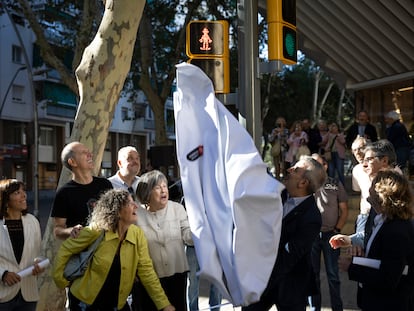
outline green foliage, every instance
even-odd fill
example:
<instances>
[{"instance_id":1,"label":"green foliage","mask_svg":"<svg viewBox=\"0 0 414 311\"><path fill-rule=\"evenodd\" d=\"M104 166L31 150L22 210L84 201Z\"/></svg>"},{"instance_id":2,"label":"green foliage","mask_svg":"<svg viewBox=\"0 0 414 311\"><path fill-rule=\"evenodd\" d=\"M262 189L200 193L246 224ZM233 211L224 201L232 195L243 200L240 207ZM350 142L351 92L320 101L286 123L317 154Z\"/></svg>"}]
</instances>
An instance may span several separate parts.
<instances>
[{"instance_id":1,"label":"green foliage","mask_svg":"<svg viewBox=\"0 0 414 311\"><path fill-rule=\"evenodd\" d=\"M274 123L277 117L281 116L285 118L289 127L296 121L306 118L313 119L313 109L315 78L316 73L321 70L313 61L303 56L299 60L298 65L285 67L283 71L277 75L264 75L262 81L261 88L262 108L265 104L266 96L268 96L268 112L263 121L264 130L268 132L274 127ZM341 91L335 83L330 92L322 112L321 118L327 121L328 123L337 121L339 99L340 101ZM318 98L318 104L320 103L329 85L333 80L324 73L319 83ZM348 119L354 112L344 106L342 108L342 115L344 120ZM269 79L271 79L271 86L268 88ZM311 120L315 122L318 120Z\"/></svg>"},{"instance_id":2,"label":"green foliage","mask_svg":"<svg viewBox=\"0 0 414 311\"><path fill-rule=\"evenodd\" d=\"M128 92L136 92L139 88L139 82L142 71L142 59L143 44L150 42L150 46L145 47L151 51L151 83L155 93L161 94L163 88L167 87L171 88L171 85L166 84L166 78L174 71L175 65L188 59L185 53L185 42L180 43L179 37L181 31L185 30L184 22L187 17L189 6L193 1L172 0L148 1L144 11L145 16L149 18L151 30L151 39L145 42L137 40L129 78L130 83L126 83ZM235 23L237 18L236 9L236 1L218 0L220 1L201 1L201 3L190 17L190 20L217 20L224 19L228 20L231 26L230 35L234 36ZM237 83L237 78L233 69L232 83ZM237 53L230 53L234 56Z\"/></svg>"}]
</instances>

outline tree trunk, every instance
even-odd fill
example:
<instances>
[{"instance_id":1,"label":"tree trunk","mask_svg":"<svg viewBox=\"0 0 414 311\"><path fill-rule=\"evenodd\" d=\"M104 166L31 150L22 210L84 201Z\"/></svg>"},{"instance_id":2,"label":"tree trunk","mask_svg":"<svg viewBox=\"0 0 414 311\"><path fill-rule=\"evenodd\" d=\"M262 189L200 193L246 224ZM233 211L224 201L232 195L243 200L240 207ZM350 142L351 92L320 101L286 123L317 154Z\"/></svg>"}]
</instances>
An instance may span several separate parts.
<instances>
[{"instance_id":1,"label":"tree trunk","mask_svg":"<svg viewBox=\"0 0 414 311\"><path fill-rule=\"evenodd\" d=\"M321 118L323 109L326 103L326 101L331 90L335 83L333 82L331 82L328 87L320 104L319 108L318 117L319 115L318 121Z\"/></svg>"},{"instance_id":2,"label":"tree trunk","mask_svg":"<svg viewBox=\"0 0 414 311\"><path fill-rule=\"evenodd\" d=\"M157 71L153 54L153 34L151 22L149 17L143 14L140 27L139 34L141 57L141 70L139 82L139 86L144 93L154 114L155 128L155 145L163 145L168 144L168 140L165 122L165 102L171 91L171 87L175 76L175 65L182 56L183 47L185 42L186 26L194 15L202 0L194 0L187 3L188 9L184 22L179 34L175 49L175 61L167 75L163 78L161 91L158 90L158 78L160 74Z\"/></svg>"},{"instance_id":3,"label":"tree trunk","mask_svg":"<svg viewBox=\"0 0 414 311\"><path fill-rule=\"evenodd\" d=\"M119 96L130 68L132 56L138 28L145 3L144 0L131 1L127 0L107 0L105 4L105 10L103 18L95 38L85 50L80 64L76 71L80 97L80 101L70 141L79 141L85 144L94 155L95 164L94 169L95 176L99 172L110 125ZM50 274L51 268L41 280L41 297L37 307L38 311L64 310L64 292L56 288ZM59 244L53 236L53 222L49 219L43 240L43 254L53 260L57 251ZM65 168L60 175L59 186L69 180L70 176Z\"/></svg>"},{"instance_id":4,"label":"tree trunk","mask_svg":"<svg viewBox=\"0 0 414 311\"><path fill-rule=\"evenodd\" d=\"M146 96L154 113L155 129L155 145L164 145L168 143L166 132L165 120L164 115L165 99L161 98L158 92L156 83L157 79L157 72L152 67L154 59L152 45L153 47L152 38L152 26L149 17L144 14L141 20L141 22L139 33L139 37L141 49L141 74L139 82L140 87ZM151 83L155 81L155 87ZM171 89L171 84L169 86Z\"/></svg>"}]
</instances>

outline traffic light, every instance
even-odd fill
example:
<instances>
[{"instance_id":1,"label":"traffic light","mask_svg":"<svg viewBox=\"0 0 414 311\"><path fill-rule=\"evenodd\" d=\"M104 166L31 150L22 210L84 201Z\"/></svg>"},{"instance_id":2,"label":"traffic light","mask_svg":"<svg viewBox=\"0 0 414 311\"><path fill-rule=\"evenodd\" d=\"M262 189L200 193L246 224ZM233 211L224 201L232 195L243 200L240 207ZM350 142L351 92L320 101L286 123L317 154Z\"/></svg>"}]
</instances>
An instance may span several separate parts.
<instances>
[{"instance_id":1,"label":"traffic light","mask_svg":"<svg viewBox=\"0 0 414 311\"><path fill-rule=\"evenodd\" d=\"M201 68L210 78L213 82L216 93L230 93L229 64L229 26L227 21L199 21L192 21L187 25L186 38L186 54L190 59L188 62Z\"/></svg>"},{"instance_id":2,"label":"traffic light","mask_svg":"<svg viewBox=\"0 0 414 311\"><path fill-rule=\"evenodd\" d=\"M229 61L224 58L207 58L204 59L200 58L191 58L188 62L201 68L212 81L216 93L230 93L230 88L229 79L224 77L229 77Z\"/></svg>"},{"instance_id":3,"label":"traffic light","mask_svg":"<svg viewBox=\"0 0 414 311\"><path fill-rule=\"evenodd\" d=\"M290 65L297 63L297 47L296 24L296 0L267 0L267 10L268 32L268 56L269 60L280 60L284 63Z\"/></svg>"}]
</instances>

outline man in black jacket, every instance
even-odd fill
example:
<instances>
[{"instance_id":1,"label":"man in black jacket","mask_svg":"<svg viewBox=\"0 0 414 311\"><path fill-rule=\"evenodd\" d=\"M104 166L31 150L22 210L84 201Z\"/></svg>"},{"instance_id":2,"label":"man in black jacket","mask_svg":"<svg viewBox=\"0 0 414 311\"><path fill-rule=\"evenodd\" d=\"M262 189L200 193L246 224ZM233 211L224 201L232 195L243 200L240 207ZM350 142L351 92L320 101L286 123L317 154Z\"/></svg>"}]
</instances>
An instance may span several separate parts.
<instances>
[{"instance_id":1,"label":"man in black jacket","mask_svg":"<svg viewBox=\"0 0 414 311\"><path fill-rule=\"evenodd\" d=\"M352 143L358 135L364 137L372 142L374 142L378 140L377 132L375 126L369 123L369 118L367 112L361 109L357 116L357 122L350 126L346 133L346 144L348 148L351 148Z\"/></svg>"},{"instance_id":2,"label":"man in black jacket","mask_svg":"<svg viewBox=\"0 0 414 311\"><path fill-rule=\"evenodd\" d=\"M288 169L285 181L287 199L284 203L283 210L283 217L281 234L277 258L267 286L258 302L242 308L243 311L261 311L268 310L275 304L278 311L306 311L307 297L316 291L315 275L313 270L310 256L313 243L320 231L321 225L321 216L313 195L324 183L326 179L326 172L320 163L308 156L304 156L292 167Z\"/></svg>"}]
</instances>

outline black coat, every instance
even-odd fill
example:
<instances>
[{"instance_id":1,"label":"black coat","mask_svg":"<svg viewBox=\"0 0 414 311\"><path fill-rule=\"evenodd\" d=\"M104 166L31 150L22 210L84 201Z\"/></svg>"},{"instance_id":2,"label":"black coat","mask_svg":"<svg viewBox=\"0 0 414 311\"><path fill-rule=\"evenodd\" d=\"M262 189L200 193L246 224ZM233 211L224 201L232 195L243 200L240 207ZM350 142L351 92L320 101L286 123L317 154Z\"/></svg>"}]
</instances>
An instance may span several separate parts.
<instances>
[{"instance_id":1,"label":"black coat","mask_svg":"<svg viewBox=\"0 0 414 311\"><path fill-rule=\"evenodd\" d=\"M356 122L347 130L346 135L346 144L348 148L351 148L353 142L358 135L358 128L359 124ZM367 122L365 129L364 134L366 138L371 140L371 142L374 142L378 140L378 137L376 129L372 124L368 123Z\"/></svg>"},{"instance_id":2,"label":"black coat","mask_svg":"<svg viewBox=\"0 0 414 311\"><path fill-rule=\"evenodd\" d=\"M368 258L381 260L380 268L376 269L354 264L350 265L348 272L350 279L361 283L363 286L358 288L358 306L365 311L378 311L387 310L410 311L414 310L413 300L414 294L414 226L412 221L408 220L393 220L384 223L373 240L368 254ZM407 265L409 266L408 275L402 275L403 268Z\"/></svg>"},{"instance_id":3,"label":"black coat","mask_svg":"<svg viewBox=\"0 0 414 311\"><path fill-rule=\"evenodd\" d=\"M282 227L279 247L277 259L270 279L268 288L264 294L270 295L273 303L283 306L288 306L302 300L306 303L307 297L317 292L315 275L311 261L311 251L313 243L320 231L322 222L320 213L317 206L313 195L311 195L284 217L282 223Z\"/></svg>"}]
</instances>

